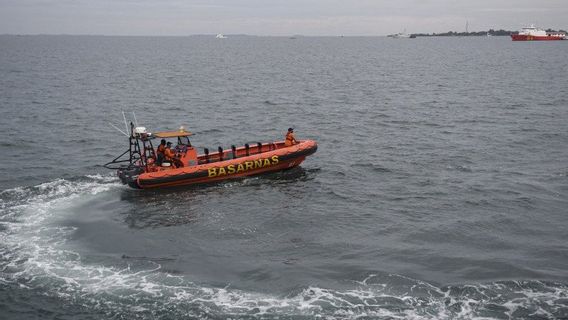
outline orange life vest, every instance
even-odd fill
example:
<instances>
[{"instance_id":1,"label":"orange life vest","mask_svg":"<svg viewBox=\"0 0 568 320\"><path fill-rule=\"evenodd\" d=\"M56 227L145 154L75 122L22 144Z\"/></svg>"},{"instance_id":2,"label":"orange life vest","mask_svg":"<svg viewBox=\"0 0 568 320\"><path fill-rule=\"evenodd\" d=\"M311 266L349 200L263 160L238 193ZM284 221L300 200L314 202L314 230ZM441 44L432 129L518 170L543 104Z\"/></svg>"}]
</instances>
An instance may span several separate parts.
<instances>
[{"instance_id":1,"label":"orange life vest","mask_svg":"<svg viewBox=\"0 0 568 320\"><path fill-rule=\"evenodd\" d=\"M165 153L165 146L161 144L160 144L157 149L157 154L161 154L164 155Z\"/></svg>"},{"instance_id":2,"label":"orange life vest","mask_svg":"<svg viewBox=\"0 0 568 320\"><path fill-rule=\"evenodd\" d=\"M170 149L172 148L165 148L164 153L166 160L170 160L170 161L175 158L175 153Z\"/></svg>"},{"instance_id":3,"label":"orange life vest","mask_svg":"<svg viewBox=\"0 0 568 320\"><path fill-rule=\"evenodd\" d=\"M286 135L285 145L287 146L291 146L298 142L296 141L293 132L288 132Z\"/></svg>"}]
</instances>

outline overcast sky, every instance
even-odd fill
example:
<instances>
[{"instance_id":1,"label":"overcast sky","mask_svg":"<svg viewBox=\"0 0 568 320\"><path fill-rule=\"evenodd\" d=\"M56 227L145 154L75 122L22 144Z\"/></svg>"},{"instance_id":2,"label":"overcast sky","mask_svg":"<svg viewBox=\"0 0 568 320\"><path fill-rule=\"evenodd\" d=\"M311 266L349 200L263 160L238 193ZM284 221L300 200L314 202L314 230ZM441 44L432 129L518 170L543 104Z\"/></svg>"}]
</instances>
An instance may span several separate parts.
<instances>
[{"instance_id":1,"label":"overcast sky","mask_svg":"<svg viewBox=\"0 0 568 320\"><path fill-rule=\"evenodd\" d=\"M533 23L545 28L568 29L568 0L208 0L0 0L0 34L93 34L116 35L179 35L224 33L229 34L273 35L384 35L405 30L409 33L427 32L464 31L467 20L470 31L485 30L490 28L516 30L525 25Z\"/></svg>"}]
</instances>

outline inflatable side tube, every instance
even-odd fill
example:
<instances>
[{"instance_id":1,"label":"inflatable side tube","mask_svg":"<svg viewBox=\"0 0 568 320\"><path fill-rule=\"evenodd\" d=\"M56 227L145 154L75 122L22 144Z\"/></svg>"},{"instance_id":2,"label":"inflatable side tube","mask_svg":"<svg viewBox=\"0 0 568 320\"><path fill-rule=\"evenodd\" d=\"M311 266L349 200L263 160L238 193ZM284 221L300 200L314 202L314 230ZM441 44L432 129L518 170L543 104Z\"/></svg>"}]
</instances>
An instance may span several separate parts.
<instances>
[{"instance_id":1,"label":"inflatable side tube","mask_svg":"<svg viewBox=\"0 0 568 320\"><path fill-rule=\"evenodd\" d=\"M155 186L172 184L171 185L179 184L182 182L188 182L185 184L190 184L194 181L202 180L199 182L205 183L209 181L202 181L209 176L208 168L210 168L210 165L204 165L192 172L181 172L178 174L167 175L156 177L140 177L137 181L138 188L152 187ZM293 152L285 153L281 155L278 155L280 161L283 162L290 161L296 159L302 159L316 152L317 150L317 144L314 143L313 145ZM255 171L251 171L250 175L255 174ZM239 158L239 160L246 160L246 158ZM282 149L275 151L277 152L282 150Z\"/></svg>"}]
</instances>

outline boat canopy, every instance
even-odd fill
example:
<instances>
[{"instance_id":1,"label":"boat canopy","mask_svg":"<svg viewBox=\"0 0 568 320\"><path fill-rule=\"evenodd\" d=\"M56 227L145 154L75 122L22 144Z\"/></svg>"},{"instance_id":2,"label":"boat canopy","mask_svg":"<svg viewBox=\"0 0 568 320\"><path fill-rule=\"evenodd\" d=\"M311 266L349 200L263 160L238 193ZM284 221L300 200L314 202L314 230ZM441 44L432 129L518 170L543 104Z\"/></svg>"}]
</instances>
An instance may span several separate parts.
<instances>
[{"instance_id":1,"label":"boat canopy","mask_svg":"<svg viewBox=\"0 0 568 320\"><path fill-rule=\"evenodd\" d=\"M188 131L183 130L180 130L176 131L168 131L154 132L153 135L158 138L167 138L184 137L188 137L192 135L192 133Z\"/></svg>"}]
</instances>

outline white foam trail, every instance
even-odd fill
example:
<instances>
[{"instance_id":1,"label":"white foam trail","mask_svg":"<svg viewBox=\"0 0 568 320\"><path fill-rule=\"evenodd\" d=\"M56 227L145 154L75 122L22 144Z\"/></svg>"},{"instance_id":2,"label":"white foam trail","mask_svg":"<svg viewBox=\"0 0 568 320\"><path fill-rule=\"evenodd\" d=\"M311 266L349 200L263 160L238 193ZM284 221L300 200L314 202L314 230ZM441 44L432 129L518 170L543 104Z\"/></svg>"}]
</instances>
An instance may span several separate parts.
<instances>
[{"instance_id":1,"label":"white foam trail","mask_svg":"<svg viewBox=\"0 0 568 320\"><path fill-rule=\"evenodd\" d=\"M501 316L514 318L520 310L529 310L530 315L551 318L568 312L567 286L537 282L513 282L443 288L439 288L425 282L398 275L370 275L361 281L354 281L352 289L340 291L310 286L293 295L285 297L243 291L231 288L209 288L196 285L183 276L174 276L161 271L159 264L153 263L144 269L128 265L124 267L85 264L78 253L62 249L73 229L49 223L50 219L55 218L76 200L91 197L124 187L113 176L92 175L83 181L73 182L60 179L29 188L16 188L0 192L0 223L7 228L0 230L0 283L14 283L24 288L44 289L46 293L102 311L110 317L134 315L145 318L155 318L164 312L171 318L216 314L225 317L253 316L263 318L295 315L331 319L383 318L402 319L484 319L482 311L492 304L507 309Z\"/></svg>"},{"instance_id":2,"label":"white foam trail","mask_svg":"<svg viewBox=\"0 0 568 320\"><path fill-rule=\"evenodd\" d=\"M17 188L3 191L0 195L0 220L7 229L0 233L2 247L2 261L8 261L1 271L11 270L8 278L5 272L1 274L3 281L22 278L31 279L40 275L54 276L58 269L68 267L69 262L77 261L80 257L75 253L57 249L57 245L63 243L66 237L73 229L68 227L54 226L45 222L60 211L54 209L70 204L75 199L82 196L92 196L120 186L116 179L111 180L101 175L100 179L107 179L114 182L101 183L96 181L71 182L63 179L59 179L29 188ZM61 277L68 283L73 283L72 279Z\"/></svg>"}]
</instances>

